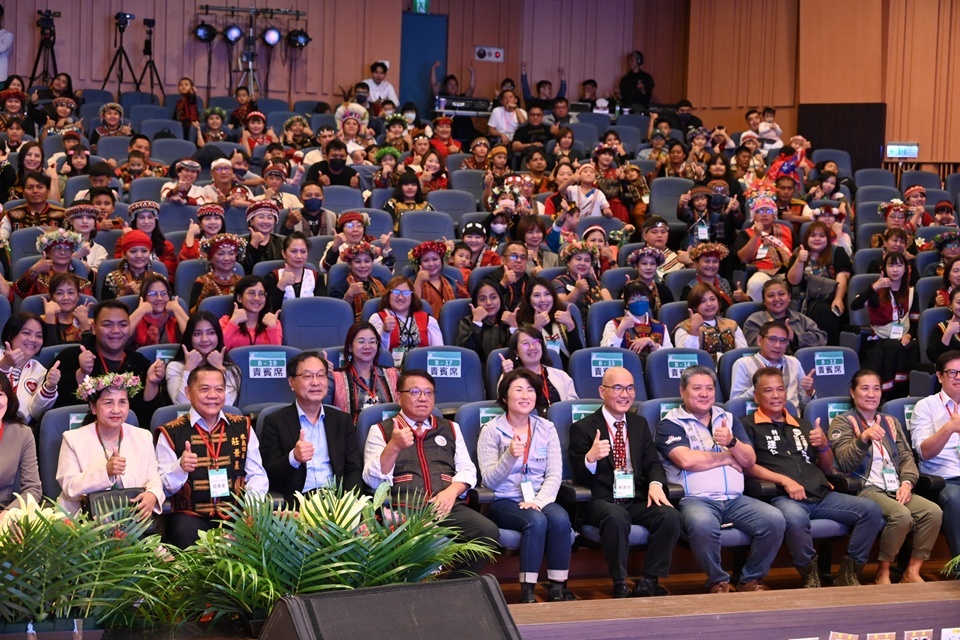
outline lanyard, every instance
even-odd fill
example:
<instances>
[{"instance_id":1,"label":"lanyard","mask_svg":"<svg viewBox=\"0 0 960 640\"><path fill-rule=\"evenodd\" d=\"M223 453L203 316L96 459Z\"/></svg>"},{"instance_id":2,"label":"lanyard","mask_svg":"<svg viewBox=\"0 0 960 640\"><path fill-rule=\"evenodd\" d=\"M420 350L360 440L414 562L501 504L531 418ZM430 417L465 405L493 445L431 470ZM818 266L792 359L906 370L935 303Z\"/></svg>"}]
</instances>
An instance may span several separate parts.
<instances>
[{"instance_id":1,"label":"lanyard","mask_svg":"<svg viewBox=\"0 0 960 640\"><path fill-rule=\"evenodd\" d=\"M542 374L541 376L542 380L542 391L544 400L548 406L551 404L550 397L548 378L546 367L541 366Z\"/></svg>"},{"instance_id":2,"label":"lanyard","mask_svg":"<svg viewBox=\"0 0 960 640\"><path fill-rule=\"evenodd\" d=\"M108 461L110 459L111 455L107 450L104 443L100 431L98 423L95 428L99 443L100 443L105 455L105 457ZM117 447L117 453L119 453L119 449L122 443L123 433L122 427L121 427L118 440Z\"/></svg>"},{"instance_id":3,"label":"lanyard","mask_svg":"<svg viewBox=\"0 0 960 640\"><path fill-rule=\"evenodd\" d=\"M2 441L5 429L5 425L1 419L0 421L0 441Z\"/></svg>"},{"instance_id":4,"label":"lanyard","mask_svg":"<svg viewBox=\"0 0 960 640\"><path fill-rule=\"evenodd\" d=\"M211 459L211 465L215 470L219 468L219 458L223 443L226 439L225 435L226 425L224 422L222 425L221 432L222 436L217 444L216 450L214 450L210 440L209 440L201 427L197 423L195 426L206 448L208 455ZM214 432L212 429L209 435L214 436Z\"/></svg>"},{"instance_id":5,"label":"lanyard","mask_svg":"<svg viewBox=\"0 0 960 640\"><path fill-rule=\"evenodd\" d=\"M532 428L528 417L528 436L524 451L523 461L521 471L525 478L528 474L528 461L532 444Z\"/></svg>"},{"instance_id":6,"label":"lanyard","mask_svg":"<svg viewBox=\"0 0 960 640\"><path fill-rule=\"evenodd\" d=\"M106 361L98 349L97 355L103 367L105 373L114 373L109 368ZM116 372L119 372L122 368L125 362L126 358L126 353L124 352L120 360L120 364L118 367Z\"/></svg>"}]
</instances>

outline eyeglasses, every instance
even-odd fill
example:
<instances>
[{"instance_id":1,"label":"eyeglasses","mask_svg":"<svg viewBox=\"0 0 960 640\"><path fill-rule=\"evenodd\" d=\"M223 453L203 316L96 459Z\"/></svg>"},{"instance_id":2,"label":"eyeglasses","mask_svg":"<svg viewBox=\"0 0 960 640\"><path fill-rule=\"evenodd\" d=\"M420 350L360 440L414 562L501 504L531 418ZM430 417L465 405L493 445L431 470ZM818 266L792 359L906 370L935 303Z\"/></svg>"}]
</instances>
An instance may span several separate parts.
<instances>
[{"instance_id":1,"label":"eyeglasses","mask_svg":"<svg viewBox=\"0 0 960 640\"><path fill-rule=\"evenodd\" d=\"M410 395L414 399L418 399L422 397L428 399L434 398L435 393L433 390L427 389L423 389L413 388L415 389L404 390L398 391L401 393L405 393Z\"/></svg>"},{"instance_id":2,"label":"eyeglasses","mask_svg":"<svg viewBox=\"0 0 960 640\"><path fill-rule=\"evenodd\" d=\"M528 260L528 256L523 254L511 254L504 257L513 262L525 262Z\"/></svg>"},{"instance_id":3,"label":"eyeglasses","mask_svg":"<svg viewBox=\"0 0 960 640\"><path fill-rule=\"evenodd\" d=\"M615 395L622 395L624 392L628 395L634 395L636 392L636 385L627 385L627 386L616 384L618 385L601 385L601 387L612 390Z\"/></svg>"},{"instance_id":4,"label":"eyeglasses","mask_svg":"<svg viewBox=\"0 0 960 640\"><path fill-rule=\"evenodd\" d=\"M347 222L343 225L344 229L355 229L363 227L362 223L358 222L354 222L350 221L352 222Z\"/></svg>"},{"instance_id":5,"label":"eyeglasses","mask_svg":"<svg viewBox=\"0 0 960 640\"><path fill-rule=\"evenodd\" d=\"M146 294L148 298L152 298L167 299L169 298L169 292L161 290L163 291L151 291Z\"/></svg>"},{"instance_id":6,"label":"eyeglasses","mask_svg":"<svg viewBox=\"0 0 960 640\"><path fill-rule=\"evenodd\" d=\"M223 166L219 166L215 168L214 167L213 171L220 172L225 172L229 171L232 172L234 167L230 166L231 167Z\"/></svg>"},{"instance_id":7,"label":"eyeglasses","mask_svg":"<svg viewBox=\"0 0 960 640\"><path fill-rule=\"evenodd\" d=\"M406 297L404 298L411 297L414 293L410 290L403 290L393 289L389 292L395 296Z\"/></svg>"},{"instance_id":8,"label":"eyeglasses","mask_svg":"<svg viewBox=\"0 0 960 640\"><path fill-rule=\"evenodd\" d=\"M905 219L905 215L900 213L890 213L888 216L889 219Z\"/></svg>"},{"instance_id":9,"label":"eyeglasses","mask_svg":"<svg viewBox=\"0 0 960 640\"><path fill-rule=\"evenodd\" d=\"M772 342L776 344L789 344L789 338L776 337L772 336L767 336L762 338L765 339L763 340Z\"/></svg>"},{"instance_id":10,"label":"eyeglasses","mask_svg":"<svg viewBox=\"0 0 960 640\"><path fill-rule=\"evenodd\" d=\"M249 290L244 291L243 295L248 297L255 298L266 298L266 291L258 291L247 289Z\"/></svg>"},{"instance_id":11,"label":"eyeglasses","mask_svg":"<svg viewBox=\"0 0 960 640\"><path fill-rule=\"evenodd\" d=\"M317 372L304 372L294 376L294 377L301 378L307 381L318 381L326 378L326 374Z\"/></svg>"},{"instance_id":12,"label":"eyeglasses","mask_svg":"<svg viewBox=\"0 0 960 640\"><path fill-rule=\"evenodd\" d=\"M956 379L960 374L960 370L954 369L950 369L942 372L945 376L951 379Z\"/></svg>"}]
</instances>

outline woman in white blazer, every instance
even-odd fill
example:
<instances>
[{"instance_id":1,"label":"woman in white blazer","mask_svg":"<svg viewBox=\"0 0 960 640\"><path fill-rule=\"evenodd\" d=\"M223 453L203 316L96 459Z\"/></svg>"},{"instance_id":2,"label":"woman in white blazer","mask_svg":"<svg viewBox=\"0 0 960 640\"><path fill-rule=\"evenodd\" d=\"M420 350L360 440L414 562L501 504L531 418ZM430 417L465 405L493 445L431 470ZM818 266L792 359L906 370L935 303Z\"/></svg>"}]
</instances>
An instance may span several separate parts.
<instances>
[{"instance_id":1,"label":"woman in white blazer","mask_svg":"<svg viewBox=\"0 0 960 640\"><path fill-rule=\"evenodd\" d=\"M44 413L53 406L58 397L58 384L62 373L55 367L49 371L34 358L44 345L43 324L39 316L28 312L18 312L11 317L4 326L0 338L3 348L0 352L0 372L8 378L19 402L19 413L23 424L38 424Z\"/></svg>"},{"instance_id":2,"label":"woman in white blazer","mask_svg":"<svg viewBox=\"0 0 960 640\"><path fill-rule=\"evenodd\" d=\"M540 416L545 416L549 406L556 402L578 399L574 383L571 377L565 371L548 365L552 363L542 332L529 325L523 325L514 332L508 345L508 354L505 358L501 356L504 375L517 368L526 368L541 377L541 389L539 390L537 411Z\"/></svg>"},{"instance_id":3,"label":"woman in white blazer","mask_svg":"<svg viewBox=\"0 0 960 640\"><path fill-rule=\"evenodd\" d=\"M83 498L90 493L117 488L144 488L131 502L136 506L139 518L145 521L152 513L161 514L164 494L151 432L126 423L129 412L129 396L137 393L142 386L141 380L131 373L86 377L77 392L81 399L87 401L95 418L94 422L78 429L64 432L56 477L62 489L58 502L67 511L74 515L80 510Z\"/></svg>"}]
</instances>

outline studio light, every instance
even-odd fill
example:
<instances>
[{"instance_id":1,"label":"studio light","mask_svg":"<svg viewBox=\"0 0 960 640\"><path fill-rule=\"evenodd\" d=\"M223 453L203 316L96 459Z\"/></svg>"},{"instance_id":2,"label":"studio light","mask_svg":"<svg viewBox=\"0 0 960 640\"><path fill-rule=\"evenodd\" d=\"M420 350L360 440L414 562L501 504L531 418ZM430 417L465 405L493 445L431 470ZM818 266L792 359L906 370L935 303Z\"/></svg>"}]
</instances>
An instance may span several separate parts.
<instances>
[{"instance_id":1,"label":"studio light","mask_svg":"<svg viewBox=\"0 0 960 640\"><path fill-rule=\"evenodd\" d=\"M305 30L300 29L296 29L289 32L285 38L288 45L294 48L301 49L305 47L312 39Z\"/></svg>"},{"instance_id":2,"label":"studio light","mask_svg":"<svg viewBox=\"0 0 960 640\"><path fill-rule=\"evenodd\" d=\"M217 30L212 26L204 21L203 20L194 30L194 36L200 41L204 43L209 43L213 41L217 34Z\"/></svg>"},{"instance_id":3,"label":"studio light","mask_svg":"<svg viewBox=\"0 0 960 640\"><path fill-rule=\"evenodd\" d=\"M229 44L234 44L240 40L243 36L243 30L236 24L232 24L223 31L223 35Z\"/></svg>"},{"instance_id":4,"label":"studio light","mask_svg":"<svg viewBox=\"0 0 960 640\"><path fill-rule=\"evenodd\" d=\"M278 44L282 38L280 31L274 27L269 27L264 30L261 37L265 44L272 47Z\"/></svg>"}]
</instances>

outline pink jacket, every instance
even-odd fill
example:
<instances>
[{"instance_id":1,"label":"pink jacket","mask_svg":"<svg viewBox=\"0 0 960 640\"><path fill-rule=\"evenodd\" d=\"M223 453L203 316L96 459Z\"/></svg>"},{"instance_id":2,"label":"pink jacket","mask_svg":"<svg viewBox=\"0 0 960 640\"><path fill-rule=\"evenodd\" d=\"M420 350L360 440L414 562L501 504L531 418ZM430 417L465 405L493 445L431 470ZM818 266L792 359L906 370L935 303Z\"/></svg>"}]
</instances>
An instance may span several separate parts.
<instances>
[{"instance_id":1,"label":"pink jacket","mask_svg":"<svg viewBox=\"0 0 960 640\"><path fill-rule=\"evenodd\" d=\"M282 328L279 322L272 328L267 328L265 332L259 333L255 337L242 331L239 325L230 322L230 316L225 315L220 318L219 323L224 336L224 351L227 352L235 347L257 345L282 345Z\"/></svg>"}]
</instances>

